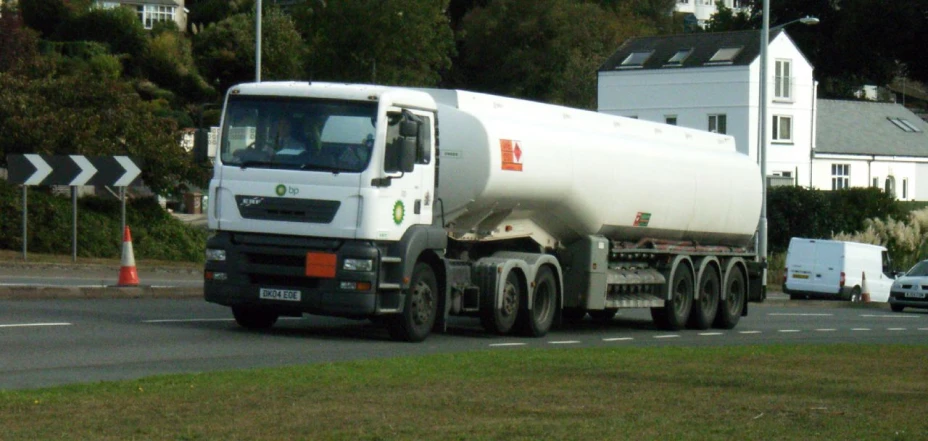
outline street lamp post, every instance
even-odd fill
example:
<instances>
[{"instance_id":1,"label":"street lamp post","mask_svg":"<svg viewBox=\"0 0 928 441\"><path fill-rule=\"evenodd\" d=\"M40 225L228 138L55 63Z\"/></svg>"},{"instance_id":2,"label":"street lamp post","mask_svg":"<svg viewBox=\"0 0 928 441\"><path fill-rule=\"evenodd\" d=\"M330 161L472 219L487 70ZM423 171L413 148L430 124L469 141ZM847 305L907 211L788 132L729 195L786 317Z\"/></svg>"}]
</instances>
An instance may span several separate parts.
<instances>
[{"instance_id":1,"label":"street lamp post","mask_svg":"<svg viewBox=\"0 0 928 441\"><path fill-rule=\"evenodd\" d=\"M767 273L766 269L768 229L767 218L767 151L766 147L767 141L767 109L768 105L767 94L768 79L767 72L768 61L767 52L769 41L770 26L769 20L770 0L764 0L762 12L762 26L760 44L760 71L759 94L759 112L758 159L762 180L762 204L758 230L758 236L757 257L758 261L764 264L763 268L762 282L763 290L766 291L767 281ZM808 16L776 26L774 29L780 29L797 22L809 25L818 24L820 20L815 17Z\"/></svg>"},{"instance_id":2,"label":"street lamp post","mask_svg":"<svg viewBox=\"0 0 928 441\"><path fill-rule=\"evenodd\" d=\"M256 63L255 82L261 82L261 49L262 43L261 39L262 33L262 28L261 24L262 20L262 0L257 0L255 5L256 9Z\"/></svg>"}]
</instances>

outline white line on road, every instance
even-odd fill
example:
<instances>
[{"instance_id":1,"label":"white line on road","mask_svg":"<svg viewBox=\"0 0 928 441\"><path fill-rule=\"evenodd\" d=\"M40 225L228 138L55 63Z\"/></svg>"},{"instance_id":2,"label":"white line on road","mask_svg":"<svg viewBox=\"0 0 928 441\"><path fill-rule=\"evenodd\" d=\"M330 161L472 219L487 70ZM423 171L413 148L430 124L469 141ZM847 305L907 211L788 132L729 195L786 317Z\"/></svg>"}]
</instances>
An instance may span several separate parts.
<instances>
[{"instance_id":1,"label":"white line on road","mask_svg":"<svg viewBox=\"0 0 928 441\"><path fill-rule=\"evenodd\" d=\"M928 328L918 328L919 331L928 331Z\"/></svg>"},{"instance_id":2,"label":"white line on road","mask_svg":"<svg viewBox=\"0 0 928 441\"><path fill-rule=\"evenodd\" d=\"M700 336L721 336L725 334L721 332L705 332L703 333L699 333Z\"/></svg>"},{"instance_id":3,"label":"white line on road","mask_svg":"<svg viewBox=\"0 0 928 441\"><path fill-rule=\"evenodd\" d=\"M869 328L852 328L852 331L871 331L871 329Z\"/></svg>"},{"instance_id":4,"label":"white line on road","mask_svg":"<svg viewBox=\"0 0 928 441\"><path fill-rule=\"evenodd\" d=\"M62 323L35 323L13 324L0 324L0 328L6 328L27 327L32 327L55 326L69 326L73 323L60 322Z\"/></svg>"},{"instance_id":5,"label":"white line on road","mask_svg":"<svg viewBox=\"0 0 928 441\"><path fill-rule=\"evenodd\" d=\"M887 331L903 331L907 330L907 328L887 328Z\"/></svg>"},{"instance_id":6,"label":"white line on road","mask_svg":"<svg viewBox=\"0 0 928 441\"><path fill-rule=\"evenodd\" d=\"M739 331L740 334L760 334L763 332L761 331Z\"/></svg>"},{"instance_id":7,"label":"white line on road","mask_svg":"<svg viewBox=\"0 0 928 441\"><path fill-rule=\"evenodd\" d=\"M603 338L602 340L607 342L626 341L630 341L635 339L631 337L618 337L616 338Z\"/></svg>"},{"instance_id":8,"label":"white line on road","mask_svg":"<svg viewBox=\"0 0 928 441\"><path fill-rule=\"evenodd\" d=\"M780 330L777 332L784 333L797 333L801 332L800 330L788 329L786 330Z\"/></svg>"},{"instance_id":9,"label":"white line on road","mask_svg":"<svg viewBox=\"0 0 928 441\"><path fill-rule=\"evenodd\" d=\"M570 340L568 341L550 341L547 343L552 344L558 345L563 344L578 344L582 342L575 340Z\"/></svg>"},{"instance_id":10,"label":"white line on road","mask_svg":"<svg viewBox=\"0 0 928 441\"><path fill-rule=\"evenodd\" d=\"M905 315L901 314L891 315L864 314L859 317L874 318L896 318L917 319L921 317L917 315Z\"/></svg>"},{"instance_id":11,"label":"white line on road","mask_svg":"<svg viewBox=\"0 0 928 441\"><path fill-rule=\"evenodd\" d=\"M833 316L833 314L823 313L768 313L768 316L803 316L816 317L829 316Z\"/></svg>"},{"instance_id":12,"label":"white line on road","mask_svg":"<svg viewBox=\"0 0 928 441\"><path fill-rule=\"evenodd\" d=\"M681 336L679 335L658 335L653 337L656 339L661 339L678 338Z\"/></svg>"},{"instance_id":13,"label":"white line on road","mask_svg":"<svg viewBox=\"0 0 928 441\"><path fill-rule=\"evenodd\" d=\"M821 332L833 332L837 330L833 328L820 328L822 329L817 329L814 331Z\"/></svg>"},{"instance_id":14,"label":"white line on road","mask_svg":"<svg viewBox=\"0 0 928 441\"><path fill-rule=\"evenodd\" d=\"M144 320L143 323L177 323L200 322L212 322L231 321L235 320L232 318L202 318L200 319L166 319L148 320Z\"/></svg>"},{"instance_id":15,"label":"white line on road","mask_svg":"<svg viewBox=\"0 0 928 441\"><path fill-rule=\"evenodd\" d=\"M496 343L488 345L491 347L505 347L522 346L526 345L526 343Z\"/></svg>"}]
</instances>

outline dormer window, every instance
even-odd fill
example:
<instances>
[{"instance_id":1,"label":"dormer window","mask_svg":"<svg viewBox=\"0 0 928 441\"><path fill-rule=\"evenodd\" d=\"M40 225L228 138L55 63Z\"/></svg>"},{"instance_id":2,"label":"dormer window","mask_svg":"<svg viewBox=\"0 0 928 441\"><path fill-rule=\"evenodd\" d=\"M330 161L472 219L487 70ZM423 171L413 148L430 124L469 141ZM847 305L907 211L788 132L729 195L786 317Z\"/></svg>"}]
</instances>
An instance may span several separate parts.
<instances>
[{"instance_id":1,"label":"dormer window","mask_svg":"<svg viewBox=\"0 0 928 441\"><path fill-rule=\"evenodd\" d=\"M643 65L650 57L653 53L653 51L648 51L644 52L632 52L621 64L618 68L639 68L643 67Z\"/></svg>"},{"instance_id":2,"label":"dormer window","mask_svg":"<svg viewBox=\"0 0 928 441\"><path fill-rule=\"evenodd\" d=\"M909 121L905 119L896 117L887 117L887 119L899 128L905 132L914 133L922 132L922 130Z\"/></svg>"},{"instance_id":3,"label":"dormer window","mask_svg":"<svg viewBox=\"0 0 928 441\"><path fill-rule=\"evenodd\" d=\"M717 51L710 59L706 64L732 64L736 56L740 53L743 48L741 47L731 47L727 48L722 48Z\"/></svg>"},{"instance_id":4,"label":"dormer window","mask_svg":"<svg viewBox=\"0 0 928 441\"><path fill-rule=\"evenodd\" d=\"M667 61L666 66L681 66L684 60L689 57L692 52L692 47L687 49L680 49Z\"/></svg>"}]
</instances>

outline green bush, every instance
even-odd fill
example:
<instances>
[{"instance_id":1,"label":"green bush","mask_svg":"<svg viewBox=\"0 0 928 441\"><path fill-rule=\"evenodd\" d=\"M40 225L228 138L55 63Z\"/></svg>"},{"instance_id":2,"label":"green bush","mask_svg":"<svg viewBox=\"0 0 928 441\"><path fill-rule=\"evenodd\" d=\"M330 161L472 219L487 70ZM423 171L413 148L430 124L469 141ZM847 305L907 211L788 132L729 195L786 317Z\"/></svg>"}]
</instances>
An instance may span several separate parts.
<instances>
[{"instance_id":1,"label":"green bush","mask_svg":"<svg viewBox=\"0 0 928 441\"><path fill-rule=\"evenodd\" d=\"M126 221L132 233L134 257L141 259L200 262L203 258L207 231L192 228L175 219L157 204L155 198L137 198L126 202ZM28 193L28 252L59 254L70 254L72 239L72 205L69 197L52 195L47 188L30 187ZM94 197L81 197L78 202L78 257L120 258L122 245L121 210L119 201ZM0 231L0 249L22 250L22 189L0 180Z\"/></svg>"},{"instance_id":2,"label":"green bush","mask_svg":"<svg viewBox=\"0 0 928 441\"><path fill-rule=\"evenodd\" d=\"M810 190L799 187L771 187L768 191L768 248L770 252L786 252L791 237L822 238L830 238L841 233L852 233L866 229L868 219L904 219L909 215L906 207L891 196L875 188L854 188L835 191Z\"/></svg>"}]
</instances>

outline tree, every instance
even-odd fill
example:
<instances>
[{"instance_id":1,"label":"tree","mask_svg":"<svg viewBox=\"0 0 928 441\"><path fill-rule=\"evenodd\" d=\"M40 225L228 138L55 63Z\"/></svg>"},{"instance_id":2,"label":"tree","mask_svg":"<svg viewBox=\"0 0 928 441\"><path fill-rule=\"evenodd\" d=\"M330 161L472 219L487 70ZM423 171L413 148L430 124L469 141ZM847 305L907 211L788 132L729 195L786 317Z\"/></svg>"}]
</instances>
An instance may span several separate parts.
<instances>
[{"instance_id":1,"label":"tree","mask_svg":"<svg viewBox=\"0 0 928 441\"><path fill-rule=\"evenodd\" d=\"M446 11L448 0L346 0L324 2L308 1L293 11L308 47L307 77L314 80L364 82L397 85L435 86L441 81L441 73L451 68L451 57L454 51L454 40Z\"/></svg>"},{"instance_id":2,"label":"tree","mask_svg":"<svg viewBox=\"0 0 928 441\"><path fill-rule=\"evenodd\" d=\"M38 38L36 32L24 26L22 18L18 10L4 2L0 7L0 72L6 72L24 64L28 64L37 56Z\"/></svg>"},{"instance_id":3,"label":"tree","mask_svg":"<svg viewBox=\"0 0 928 441\"><path fill-rule=\"evenodd\" d=\"M736 13L730 8L719 2L717 5L716 13L712 14L705 27L705 31L710 32L722 32L748 30L757 28L758 17L753 17L751 10L742 10Z\"/></svg>"},{"instance_id":4,"label":"tree","mask_svg":"<svg viewBox=\"0 0 928 441\"><path fill-rule=\"evenodd\" d=\"M42 37L50 37L60 25L71 18L71 11L66 5L64 0L19 0L18 3L24 23L32 29L37 30Z\"/></svg>"},{"instance_id":5,"label":"tree","mask_svg":"<svg viewBox=\"0 0 928 441\"><path fill-rule=\"evenodd\" d=\"M215 24L208 26L194 38L193 47L200 72L211 83L217 86L218 91L222 94L232 85L255 80L255 15L251 13L234 15ZM282 13L278 8L271 8L262 14L262 80L295 80L302 78L305 49L303 42L290 16Z\"/></svg>"},{"instance_id":6,"label":"tree","mask_svg":"<svg viewBox=\"0 0 928 441\"><path fill-rule=\"evenodd\" d=\"M494 0L488 7L475 9L463 20L461 34L461 52L453 79L460 86L487 92L586 108L595 108L597 68L626 38L653 33L654 29L645 22L626 13L604 10L595 4L563 0Z\"/></svg>"},{"instance_id":7,"label":"tree","mask_svg":"<svg viewBox=\"0 0 928 441\"><path fill-rule=\"evenodd\" d=\"M198 74L193 55L191 42L182 34L176 30L165 29L157 33L153 31L147 54L142 61L147 78L161 87L174 91L176 97L175 101L180 104L193 102L199 103L216 98L216 91Z\"/></svg>"},{"instance_id":8,"label":"tree","mask_svg":"<svg viewBox=\"0 0 928 441\"><path fill-rule=\"evenodd\" d=\"M112 54L124 55L128 73L137 74L137 65L141 58L145 56L148 48L148 35L137 15L132 11L126 8L103 9L94 8L84 14L68 19L64 25L60 27L53 37L59 41L75 42L80 41L93 41L106 44Z\"/></svg>"}]
</instances>

